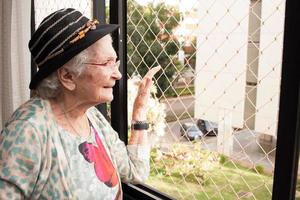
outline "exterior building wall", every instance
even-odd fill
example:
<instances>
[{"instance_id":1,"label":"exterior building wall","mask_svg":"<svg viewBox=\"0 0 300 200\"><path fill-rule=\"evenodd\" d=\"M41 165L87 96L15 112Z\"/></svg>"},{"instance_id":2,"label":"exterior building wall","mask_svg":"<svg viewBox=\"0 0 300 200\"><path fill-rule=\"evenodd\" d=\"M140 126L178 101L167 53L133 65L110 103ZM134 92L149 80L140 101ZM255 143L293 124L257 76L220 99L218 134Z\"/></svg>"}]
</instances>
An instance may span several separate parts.
<instances>
[{"instance_id":1,"label":"exterior building wall","mask_svg":"<svg viewBox=\"0 0 300 200\"><path fill-rule=\"evenodd\" d=\"M276 136L278 115L280 87L283 35L285 4L278 0L274 1L238 1L232 6L227 6L225 2L220 3L211 1L201 2L198 9L200 21L197 39L196 75L195 84L196 99L195 104L195 118L199 118L215 122L218 122L220 113L230 112L232 117L232 126L238 128L245 128L269 135Z\"/></svg>"},{"instance_id":2,"label":"exterior building wall","mask_svg":"<svg viewBox=\"0 0 300 200\"><path fill-rule=\"evenodd\" d=\"M230 119L233 127L243 128L246 79L247 54L248 34L247 36L248 29L249 17L248 13L249 9L249 2L245 1L238 1L233 5L226 5L226 1L211 1L201 1L199 9L199 14L200 22L197 40L196 70L197 74L195 84L195 94L196 98L195 107L195 117L215 122L218 122L220 115L226 111L226 113L231 112L232 119Z\"/></svg>"},{"instance_id":3,"label":"exterior building wall","mask_svg":"<svg viewBox=\"0 0 300 200\"><path fill-rule=\"evenodd\" d=\"M246 80L246 90L245 103L244 108L245 106L244 119L244 127L251 130L255 129L256 105L257 83L257 78L259 58L260 38L261 11L261 1L255 0L251 1L250 0L249 15L248 39L247 65Z\"/></svg>"},{"instance_id":4,"label":"exterior building wall","mask_svg":"<svg viewBox=\"0 0 300 200\"><path fill-rule=\"evenodd\" d=\"M258 74L258 81L259 85L257 89L257 94L255 126L256 131L275 136L277 135L277 128L279 105L280 87L283 41L284 18L285 14L285 3L279 0L275 0L271 1L262 1L262 23L260 37L260 52Z\"/></svg>"}]
</instances>

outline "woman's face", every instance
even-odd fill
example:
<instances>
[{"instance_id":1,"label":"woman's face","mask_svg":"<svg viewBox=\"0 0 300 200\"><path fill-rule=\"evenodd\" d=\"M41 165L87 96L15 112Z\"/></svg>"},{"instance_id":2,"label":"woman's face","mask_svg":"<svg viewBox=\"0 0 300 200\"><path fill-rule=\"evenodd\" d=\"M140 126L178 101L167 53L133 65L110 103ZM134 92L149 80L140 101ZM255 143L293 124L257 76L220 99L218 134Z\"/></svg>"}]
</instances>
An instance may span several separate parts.
<instances>
[{"instance_id":1,"label":"woman's face","mask_svg":"<svg viewBox=\"0 0 300 200\"><path fill-rule=\"evenodd\" d=\"M109 102L113 100L113 87L116 81L120 79L122 75L121 74L117 65L116 67L116 60L117 56L115 50L113 49L111 37L108 35L102 38L88 48L89 56L86 63L85 62L86 67L85 71L77 78L75 79L76 87L76 98L79 98L84 101L89 103L96 104L102 103Z\"/></svg>"}]
</instances>

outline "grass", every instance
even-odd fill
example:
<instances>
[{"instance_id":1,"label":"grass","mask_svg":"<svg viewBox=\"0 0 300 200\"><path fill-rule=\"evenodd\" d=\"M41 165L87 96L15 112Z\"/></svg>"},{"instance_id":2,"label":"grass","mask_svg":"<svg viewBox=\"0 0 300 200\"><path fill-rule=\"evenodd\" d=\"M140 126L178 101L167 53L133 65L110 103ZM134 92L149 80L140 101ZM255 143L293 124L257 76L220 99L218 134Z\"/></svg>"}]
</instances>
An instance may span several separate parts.
<instances>
[{"instance_id":1,"label":"grass","mask_svg":"<svg viewBox=\"0 0 300 200\"><path fill-rule=\"evenodd\" d=\"M175 89L178 95L183 96L189 95L193 95L195 94L194 87L195 86L189 86L191 87L176 88Z\"/></svg>"},{"instance_id":2,"label":"grass","mask_svg":"<svg viewBox=\"0 0 300 200\"><path fill-rule=\"evenodd\" d=\"M216 200L223 199L230 200L238 199L249 199L266 200L271 199L272 184L273 180L272 176L257 173L250 169L243 167L223 159L223 164L220 164L207 172L207 179L201 184L198 183L185 181L180 175L173 176L168 176L158 172L159 173L151 173L150 177L147 183L163 192L168 194L177 199L197 199L201 200L208 199ZM247 194L248 191L248 197L243 197L242 194Z\"/></svg>"},{"instance_id":3,"label":"grass","mask_svg":"<svg viewBox=\"0 0 300 200\"><path fill-rule=\"evenodd\" d=\"M189 119L194 117L194 113L193 111L188 113L187 112L181 113L178 117L177 115L172 113L166 116L166 119L165 117L166 122L173 122L178 120Z\"/></svg>"},{"instance_id":4,"label":"grass","mask_svg":"<svg viewBox=\"0 0 300 200\"><path fill-rule=\"evenodd\" d=\"M191 87L185 87L175 88L171 88L165 92L165 96L168 97L174 97L183 96L194 95L195 93L194 89L195 90L194 86L189 86Z\"/></svg>"}]
</instances>

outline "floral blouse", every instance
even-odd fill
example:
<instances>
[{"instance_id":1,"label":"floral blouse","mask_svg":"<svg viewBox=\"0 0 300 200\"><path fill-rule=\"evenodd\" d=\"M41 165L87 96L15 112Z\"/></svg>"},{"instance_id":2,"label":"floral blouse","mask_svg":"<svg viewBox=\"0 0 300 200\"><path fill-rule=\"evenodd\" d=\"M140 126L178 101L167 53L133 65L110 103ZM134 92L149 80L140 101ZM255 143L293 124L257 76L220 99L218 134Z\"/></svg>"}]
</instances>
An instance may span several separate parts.
<instances>
[{"instance_id":1,"label":"floral blouse","mask_svg":"<svg viewBox=\"0 0 300 200\"><path fill-rule=\"evenodd\" d=\"M150 147L145 145L125 145L119 138L108 122L96 108L90 108L87 112L91 127L91 136L88 138L82 138L71 134L57 124L54 118L49 101L38 98L32 98L16 110L9 121L6 124L0 135L0 199L86 199L122 199L121 181L128 182L139 182L143 181L148 177L149 171L149 153Z\"/></svg>"}]
</instances>

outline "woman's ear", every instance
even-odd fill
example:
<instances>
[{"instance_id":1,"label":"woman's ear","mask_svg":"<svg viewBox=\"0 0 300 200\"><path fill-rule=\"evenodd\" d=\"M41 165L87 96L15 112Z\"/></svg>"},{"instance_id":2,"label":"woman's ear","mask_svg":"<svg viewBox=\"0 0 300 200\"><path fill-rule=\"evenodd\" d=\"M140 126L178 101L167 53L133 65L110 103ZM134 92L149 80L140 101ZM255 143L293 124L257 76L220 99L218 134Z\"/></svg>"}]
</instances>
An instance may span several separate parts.
<instances>
[{"instance_id":1,"label":"woman's ear","mask_svg":"<svg viewBox=\"0 0 300 200\"><path fill-rule=\"evenodd\" d=\"M76 86L74 79L76 77L72 74L66 69L62 67L63 68L58 69L57 73L59 81L60 81L64 88L65 88L71 91L75 90Z\"/></svg>"}]
</instances>

